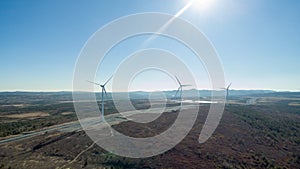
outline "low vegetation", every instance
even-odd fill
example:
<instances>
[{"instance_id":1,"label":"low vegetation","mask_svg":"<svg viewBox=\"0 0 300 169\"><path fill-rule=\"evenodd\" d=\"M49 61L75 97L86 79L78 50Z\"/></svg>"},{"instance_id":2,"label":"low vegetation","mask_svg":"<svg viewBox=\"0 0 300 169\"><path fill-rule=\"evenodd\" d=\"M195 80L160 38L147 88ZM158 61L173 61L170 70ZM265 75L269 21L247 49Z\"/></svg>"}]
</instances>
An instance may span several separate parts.
<instances>
[{"instance_id":1,"label":"low vegetation","mask_svg":"<svg viewBox=\"0 0 300 169\"><path fill-rule=\"evenodd\" d=\"M209 108L209 104L203 104L200 108L196 122L189 134L180 143L170 150L159 155L144 159L136 159L121 157L108 152L93 143L83 131L66 132L60 131L53 131L26 139L0 145L0 168L96 168L283 168L300 168L300 107L293 104L299 100L298 95L289 95L268 94L252 97L259 97L254 105L246 104L247 98L241 96L233 98L231 104L227 104L221 122L212 137L206 143L198 144L198 138L206 118ZM0 103L5 106L0 106L0 136L2 137L40 129L45 127L76 120L72 102L60 102L68 97L62 95L62 98L52 99L48 102L35 101L31 95L28 102L18 102L6 101L0 95ZM151 137L167 130L176 118L178 111L164 113L153 122L142 124L129 121L114 125L113 128L126 135L134 137ZM149 102L145 100L132 100L136 109L149 108ZM107 114L117 112L112 102L107 100L105 109ZM14 104L23 104L17 106Z\"/></svg>"}]
</instances>

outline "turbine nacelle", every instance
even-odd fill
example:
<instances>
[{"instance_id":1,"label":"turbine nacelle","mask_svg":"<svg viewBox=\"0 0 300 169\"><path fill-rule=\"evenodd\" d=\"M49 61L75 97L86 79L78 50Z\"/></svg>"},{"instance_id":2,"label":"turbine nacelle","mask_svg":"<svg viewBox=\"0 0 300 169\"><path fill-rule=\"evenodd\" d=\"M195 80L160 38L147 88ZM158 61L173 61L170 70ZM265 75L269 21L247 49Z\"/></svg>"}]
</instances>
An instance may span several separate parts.
<instances>
[{"instance_id":1,"label":"turbine nacelle","mask_svg":"<svg viewBox=\"0 0 300 169\"><path fill-rule=\"evenodd\" d=\"M193 85L181 85L181 87L186 87L191 86Z\"/></svg>"},{"instance_id":2,"label":"turbine nacelle","mask_svg":"<svg viewBox=\"0 0 300 169\"><path fill-rule=\"evenodd\" d=\"M102 104L101 109L102 107L101 115L102 121L105 121L104 116L104 92L107 98L107 93L105 87L106 84L110 81L113 76L111 76L105 83L101 85L101 84L90 81L88 81L86 82L92 83L101 87L102 89L101 96L102 94Z\"/></svg>"},{"instance_id":3,"label":"turbine nacelle","mask_svg":"<svg viewBox=\"0 0 300 169\"><path fill-rule=\"evenodd\" d=\"M226 90L226 101L228 98L229 94L229 90L232 84L231 82L226 88L220 88L220 89Z\"/></svg>"},{"instance_id":4,"label":"turbine nacelle","mask_svg":"<svg viewBox=\"0 0 300 169\"><path fill-rule=\"evenodd\" d=\"M179 85L179 88L177 90L175 95L174 96L175 98L180 90L180 98L182 98L182 88L184 87L193 86L189 84L182 84L177 77L176 75L175 77Z\"/></svg>"}]
</instances>

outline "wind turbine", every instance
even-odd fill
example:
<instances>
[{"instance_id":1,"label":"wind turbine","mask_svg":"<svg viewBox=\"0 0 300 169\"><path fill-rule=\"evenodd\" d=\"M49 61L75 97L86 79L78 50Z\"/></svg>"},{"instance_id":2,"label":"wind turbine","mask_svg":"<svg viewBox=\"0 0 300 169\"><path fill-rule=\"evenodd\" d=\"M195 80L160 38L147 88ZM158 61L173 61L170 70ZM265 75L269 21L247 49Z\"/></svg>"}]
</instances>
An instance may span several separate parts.
<instances>
[{"instance_id":1,"label":"wind turbine","mask_svg":"<svg viewBox=\"0 0 300 169\"><path fill-rule=\"evenodd\" d=\"M230 83L226 88L222 88L220 89L226 90L226 100L228 100L229 94L229 89L232 83Z\"/></svg>"},{"instance_id":2,"label":"wind turbine","mask_svg":"<svg viewBox=\"0 0 300 169\"><path fill-rule=\"evenodd\" d=\"M181 83L177 77L175 76L176 79L179 85L178 90L177 90L175 95L173 96L176 97L179 91L180 93L180 98L182 102L182 89L183 87L192 86L188 84L181 84Z\"/></svg>"},{"instance_id":3,"label":"wind turbine","mask_svg":"<svg viewBox=\"0 0 300 169\"><path fill-rule=\"evenodd\" d=\"M101 96L102 94L102 104L101 108L102 108L101 114L101 118L103 122L105 120L104 117L104 92L107 98L107 93L105 87L106 84L110 81L113 76L111 76L102 86L101 84L90 81L87 82L95 84L101 87L102 89Z\"/></svg>"}]
</instances>

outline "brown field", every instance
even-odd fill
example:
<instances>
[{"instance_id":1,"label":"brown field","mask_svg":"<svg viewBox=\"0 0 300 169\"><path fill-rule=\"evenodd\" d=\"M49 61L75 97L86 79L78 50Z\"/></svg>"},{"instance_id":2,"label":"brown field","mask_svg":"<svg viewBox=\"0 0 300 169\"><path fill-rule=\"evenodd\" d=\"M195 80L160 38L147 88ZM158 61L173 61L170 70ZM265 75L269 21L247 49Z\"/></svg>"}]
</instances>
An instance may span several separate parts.
<instances>
[{"instance_id":1,"label":"brown field","mask_svg":"<svg viewBox=\"0 0 300 169\"><path fill-rule=\"evenodd\" d=\"M36 118L49 116L49 113L43 112L31 112L33 113L29 113L15 114L4 115L0 116L0 117L13 118L29 118L31 119Z\"/></svg>"}]
</instances>

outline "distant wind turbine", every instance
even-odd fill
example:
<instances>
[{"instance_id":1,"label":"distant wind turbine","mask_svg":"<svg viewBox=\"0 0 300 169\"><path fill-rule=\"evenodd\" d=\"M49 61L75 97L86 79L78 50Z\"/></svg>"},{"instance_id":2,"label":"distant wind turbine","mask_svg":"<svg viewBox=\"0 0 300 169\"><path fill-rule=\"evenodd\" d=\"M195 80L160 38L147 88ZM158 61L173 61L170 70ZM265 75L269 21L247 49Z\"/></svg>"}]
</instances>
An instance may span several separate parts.
<instances>
[{"instance_id":1,"label":"distant wind turbine","mask_svg":"<svg viewBox=\"0 0 300 169\"><path fill-rule=\"evenodd\" d=\"M107 98L107 93L105 87L106 84L110 81L113 76L111 76L102 86L101 84L90 81L87 82L95 84L101 87L102 89L102 93L101 91L102 97L102 104L101 108L102 108L101 114L101 118L103 122L105 120L104 117L104 92Z\"/></svg>"},{"instance_id":2,"label":"distant wind turbine","mask_svg":"<svg viewBox=\"0 0 300 169\"><path fill-rule=\"evenodd\" d=\"M175 95L173 96L176 97L178 93L179 91L180 93L180 98L182 101L182 89L183 87L192 86L188 84L181 84L181 83L177 77L175 76L176 79L179 85L178 90L177 90Z\"/></svg>"},{"instance_id":3,"label":"distant wind turbine","mask_svg":"<svg viewBox=\"0 0 300 169\"><path fill-rule=\"evenodd\" d=\"M222 88L220 89L226 90L226 101L228 99L229 95L229 89L232 83L230 83L226 88Z\"/></svg>"}]
</instances>

